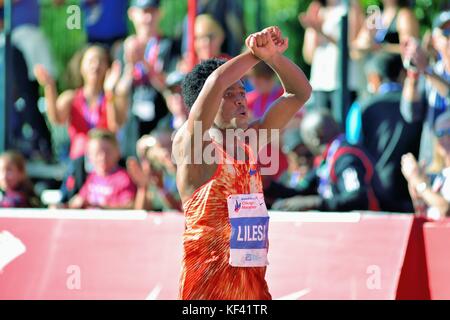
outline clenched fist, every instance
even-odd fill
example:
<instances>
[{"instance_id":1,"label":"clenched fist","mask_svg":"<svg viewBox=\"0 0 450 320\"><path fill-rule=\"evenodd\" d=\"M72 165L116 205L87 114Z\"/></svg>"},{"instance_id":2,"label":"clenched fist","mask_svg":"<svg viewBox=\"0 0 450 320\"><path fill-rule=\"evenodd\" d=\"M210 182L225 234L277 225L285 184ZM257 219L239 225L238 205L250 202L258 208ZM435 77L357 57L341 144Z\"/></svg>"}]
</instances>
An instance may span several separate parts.
<instances>
[{"instance_id":1,"label":"clenched fist","mask_svg":"<svg viewBox=\"0 0 450 320\"><path fill-rule=\"evenodd\" d=\"M249 35L246 40L246 45L255 56L264 61L267 61L277 54L283 54L287 50L288 46L288 39L283 37L280 29L276 26L272 26L264 29L262 31Z\"/></svg>"}]
</instances>

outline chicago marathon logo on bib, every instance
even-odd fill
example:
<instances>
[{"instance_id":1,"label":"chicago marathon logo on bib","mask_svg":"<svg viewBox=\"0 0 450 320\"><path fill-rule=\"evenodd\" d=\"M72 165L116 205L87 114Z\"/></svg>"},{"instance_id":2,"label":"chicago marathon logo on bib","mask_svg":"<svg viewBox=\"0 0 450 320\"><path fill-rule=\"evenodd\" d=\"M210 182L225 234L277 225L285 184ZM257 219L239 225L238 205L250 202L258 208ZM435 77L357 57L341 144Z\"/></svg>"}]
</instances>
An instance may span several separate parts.
<instances>
[{"instance_id":1,"label":"chicago marathon logo on bib","mask_svg":"<svg viewBox=\"0 0 450 320\"><path fill-rule=\"evenodd\" d=\"M268 247L268 235L269 217L262 192L253 194L230 195L228 198L228 208L231 227L230 248L230 265L238 267L260 267L268 265L267 255Z\"/></svg>"}]
</instances>

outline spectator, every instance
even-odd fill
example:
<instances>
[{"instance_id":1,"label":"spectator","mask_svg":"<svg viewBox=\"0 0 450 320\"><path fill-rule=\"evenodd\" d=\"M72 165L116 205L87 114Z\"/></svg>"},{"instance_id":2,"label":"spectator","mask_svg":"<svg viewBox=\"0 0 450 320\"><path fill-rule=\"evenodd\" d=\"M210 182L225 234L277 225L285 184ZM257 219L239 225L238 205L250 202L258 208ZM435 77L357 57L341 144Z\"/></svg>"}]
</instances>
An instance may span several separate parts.
<instances>
[{"instance_id":1,"label":"spectator","mask_svg":"<svg viewBox=\"0 0 450 320\"><path fill-rule=\"evenodd\" d=\"M340 24L342 16L346 13L346 8L342 0L326 0L323 5L317 1L313 1L305 14L299 14L299 21L305 29L305 33L303 47L303 54L305 61L311 65L311 72L310 81L313 88L313 106L326 107L331 110L334 118L341 125L344 121L344 110L338 110L340 97L338 92L339 82L338 60L339 54L338 44L340 35ZM363 23L364 17L361 9L357 1L351 1L351 7L349 17L349 42L353 42ZM349 86L352 101L356 98L357 92L361 89L361 85L364 81L361 77L361 67L358 61L352 60L349 65Z\"/></svg>"},{"instance_id":2,"label":"spectator","mask_svg":"<svg viewBox=\"0 0 450 320\"><path fill-rule=\"evenodd\" d=\"M402 155L409 153L418 156L420 136L423 124L419 121L408 122L404 119L400 109L402 90L403 69L401 55L380 52L372 56L366 67L368 82L374 95L369 99L353 106L349 113L349 119L360 119L360 124L348 124L359 129L357 134L354 129L347 132L353 132L356 137L354 139L360 142L372 157L375 162L375 170L381 182L378 197L382 211L399 212L413 212L413 207L409 194L407 184L401 173L400 164ZM359 112L359 116L352 114Z\"/></svg>"},{"instance_id":3,"label":"spectator","mask_svg":"<svg viewBox=\"0 0 450 320\"><path fill-rule=\"evenodd\" d=\"M40 205L39 200L34 191L33 185L27 176L26 169L26 163L24 158L21 154L14 151L7 151L0 155L0 208L7 208L32 207L37 207Z\"/></svg>"},{"instance_id":4,"label":"spectator","mask_svg":"<svg viewBox=\"0 0 450 320\"><path fill-rule=\"evenodd\" d=\"M197 16L207 16L214 20L217 25L223 30L224 38L219 51L223 53L228 57L236 56L241 53L241 50L244 45L242 35L245 34L244 15L242 1L236 0L202 0L197 2ZM182 52L187 52L188 42L188 20L186 16L183 25Z\"/></svg>"},{"instance_id":5,"label":"spectator","mask_svg":"<svg viewBox=\"0 0 450 320\"><path fill-rule=\"evenodd\" d=\"M6 135L5 135L7 146L12 146L28 159L33 160L44 160L50 162L52 159L50 132L42 115L37 108L38 90L29 90L34 86L34 82L29 79L27 66L24 58L22 52L13 46L12 49L12 70L11 79L7 79L12 85L12 97L14 105L6 107ZM4 55L4 47L0 47L1 52L0 56ZM0 63L1 70L0 73L4 71L5 66ZM2 79L1 87L4 87L4 79Z\"/></svg>"},{"instance_id":6,"label":"spectator","mask_svg":"<svg viewBox=\"0 0 450 320\"><path fill-rule=\"evenodd\" d=\"M277 210L302 211L311 210L332 211L370 210L377 211L379 207L374 191L376 184L372 162L362 149L352 146L347 142L338 125L329 113L321 110L308 113L303 120L301 126L301 135L303 140L313 154L319 157L315 167L305 178L303 184L294 189L287 188L273 182L268 192L277 198L282 198L273 204L272 209Z\"/></svg>"},{"instance_id":7,"label":"spectator","mask_svg":"<svg viewBox=\"0 0 450 320\"><path fill-rule=\"evenodd\" d=\"M128 172L138 187L135 205L135 209L154 211L166 211L173 210L182 211L181 202L176 185L176 169L174 164L171 160L171 137L170 132L159 132L153 135L148 135L143 137L138 141L137 146L138 154L141 160L140 163L131 157L127 162Z\"/></svg>"},{"instance_id":8,"label":"spectator","mask_svg":"<svg viewBox=\"0 0 450 320\"><path fill-rule=\"evenodd\" d=\"M296 188L302 185L304 179L313 167L313 156L302 140L298 128L294 128L290 129L286 129L283 135L283 153L287 154L288 164L288 170L280 177L279 182L290 188Z\"/></svg>"},{"instance_id":9,"label":"spectator","mask_svg":"<svg viewBox=\"0 0 450 320\"><path fill-rule=\"evenodd\" d=\"M450 105L450 11L446 11L439 14L436 18L433 24L433 45L439 54L441 59L434 64L429 64L428 59L424 51L420 46L417 40L411 39L405 43L404 58L405 64L409 66L408 77L403 92L402 109L407 117L413 121L418 120L423 121L423 129L422 133L419 160L427 165L431 163L431 157L433 153L433 147L434 135L433 130L437 117L449 109Z\"/></svg>"},{"instance_id":10,"label":"spectator","mask_svg":"<svg viewBox=\"0 0 450 320\"><path fill-rule=\"evenodd\" d=\"M124 45L124 58L125 62L124 73L132 82L129 120L121 133L121 145L129 147L121 151L127 156L135 155L135 144L139 137L152 131L157 125L160 119L167 115L168 111L162 93L165 89L166 75L173 67L174 44L171 40L160 35L159 28L160 17L159 0L132 0L128 11L128 15L134 26L136 34L128 37Z\"/></svg>"},{"instance_id":11,"label":"spectator","mask_svg":"<svg viewBox=\"0 0 450 320\"><path fill-rule=\"evenodd\" d=\"M95 128L107 129L116 133L126 119L128 99L126 92L115 90L120 77L120 62L114 62L109 70L109 55L105 48L95 45L87 48L84 52L80 67L80 71L83 79L83 87L73 90L67 90L58 96L55 81L43 66L39 65L35 68L35 73L40 85L44 88L48 117L52 123L63 125L68 123L70 140L70 158L75 159L84 155L87 139L87 134L90 129Z\"/></svg>"},{"instance_id":12,"label":"spectator","mask_svg":"<svg viewBox=\"0 0 450 320\"><path fill-rule=\"evenodd\" d=\"M160 120L155 130L160 131L160 130L175 131L179 129L184 123L187 119L189 111L182 97L182 92L181 85L184 78L186 75L178 71L172 71L168 76L166 80L166 89L163 93L167 105L170 113Z\"/></svg>"},{"instance_id":13,"label":"spectator","mask_svg":"<svg viewBox=\"0 0 450 320\"><path fill-rule=\"evenodd\" d=\"M263 61L259 63L250 71L248 79L251 83L254 90L247 94L247 99L248 107L252 114L253 118L261 118L265 112L268 106L281 96L284 92L283 88L275 81L275 72Z\"/></svg>"},{"instance_id":14,"label":"spectator","mask_svg":"<svg viewBox=\"0 0 450 320\"><path fill-rule=\"evenodd\" d=\"M448 111L439 116L436 121L435 128L435 134L437 138L437 142L436 149L439 156L443 158L443 167L441 172L433 180L431 184L423 169L418 163L415 157L410 153L403 156L401 164L402 166L402 172L407 180L411 196L415 204L417 214L425 214L428 218L437 220L450 216L450 112Z\"/></svg>"},{"instance_id":15,"label":"spectator","mask_svg":"<svg viewBox=\"0 0 450 320\"><path fill-rule=\"evenodd\" d=\"M129 209L133 208L136 194L136 187L133 183L126 170L119 168L120 151L119 146L114 134L104 130L95 129L89 132L89 141L87 149L87 155L93 170L89 175L80 192L71 199L68 207L77 209L86 208L119 209Z\"/></svg>"},{"instance_id":16,"label":"spectator","mask_svg":"<svg viewBox=\"0 0 450 320\"><path fill-rule=\"evenodd\" d=\"M230 56L222 53L221 48L225 38L225 32L219 23L209 14L203 14L196 17L194 29L194 47L197 63L213 58L229 60ZM187 61L187 54L184 58L179 67L180 71L184 73L189 73L189 65Z\"/></svg>"},{"instance_id":17,"label":"spectator","mask_svg":"<svg viewBox=\"0 0 450 320\"><path fill-rule=\"evenodd\" d=\"M198 2L198 14L209 14L219 23L225 34L225 40L222 45L223 50L220 51L230 56L235 56L239 54L243 45L244 45L242 35L245 34L244 17L243 6L242 1L234 0L202 0Z\"/></svg>"},{"instance_id":18,"label":"spectator","mask_svg":"<svg viewBox=\"0 0 450 320\"><path fill-rule=\"evenodd\" d=\"M366 21L362 26L356 38L352 43L354 57L363 56L380 50L397 54L401 54L401 44L405 43L409 38L419 38L419 24L417 19L408 4L409 0L382 0L383 7L382 11L375 11L372 16L367 17Z\"/></svg>"},{"instance_id":19,"label":"spectator","mask_svg":"<svg viewBox=\"0 0 450 320\"><path fill-rule=\"evenodd\" d=\"M17 0L12 3L12 12L11 23L12 30L11 37L12 45L20 51L26 63L25 71L18 63L17 57L13 56L13 72L16 73L27 71L27 73L22 75L17 75L17 78L27 77L28 79L20 82L20 96L16 97L16 102L21 100L15 107L10 116L17 127L17 130L8 128L10 137L9 145L14 142L14 147L19 147L27 156L48 161L52 161L52 149L50 132L43 116L38 109L39 89L39 85L33 72L33 68L38 64L44 64L54 78L57 76L57 71L51 51L49 42L47 38L40 28L40 10L38 0ZM4 5L4 0L0 0L0 19L1 29L3 29ZM11 135L14 130L17 134ZM57 4L58 0L53 1Z\"/></svg>"},{"instance_id":20,"label":"spectator","mask_svg":"<svg viewBox=\"0 0 450 320\"><path fill-rule=\"evenodd\" d=\"M220 58L229 59L231 56L221 53L221 47L225 39L225 32L217 21L211 16L207 14L203 14L196 17L195 26L195 40L194 45L197 57L199 61L204 61L213 58Z\"/></svg>"}]
</instances>

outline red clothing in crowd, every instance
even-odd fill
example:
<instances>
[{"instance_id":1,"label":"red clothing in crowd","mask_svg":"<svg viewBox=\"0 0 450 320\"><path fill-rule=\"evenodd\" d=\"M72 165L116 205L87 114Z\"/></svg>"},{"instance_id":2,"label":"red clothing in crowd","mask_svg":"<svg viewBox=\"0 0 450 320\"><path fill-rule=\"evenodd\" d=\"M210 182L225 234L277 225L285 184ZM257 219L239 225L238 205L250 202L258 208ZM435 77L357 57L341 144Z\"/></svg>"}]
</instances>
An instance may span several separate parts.
<instances>
[{"instance_id":1,"label":"red clothing in crowd","mask_svg":"<svg viewBox=\"0 0 450 320\"><path fill-rule=\"evenodd\" d=\"M89 131L94 128L103 129L108 129L107 120L107 99L103 94L94 108L89 108L83 93L83 89L78 89L73 100L70 115L70 119L68 131L70 139L70 158L75 159L84 156L88 137L87 135Z\"/></svg>"}]
</instances>

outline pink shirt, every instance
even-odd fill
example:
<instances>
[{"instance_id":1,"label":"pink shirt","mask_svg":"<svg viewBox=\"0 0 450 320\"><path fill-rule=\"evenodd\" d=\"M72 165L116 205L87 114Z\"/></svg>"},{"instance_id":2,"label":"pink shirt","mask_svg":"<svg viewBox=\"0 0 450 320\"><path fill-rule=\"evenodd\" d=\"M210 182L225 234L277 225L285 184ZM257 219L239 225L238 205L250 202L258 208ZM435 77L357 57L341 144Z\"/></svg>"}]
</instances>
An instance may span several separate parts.
<instances>
[{"instance_id":1,"label":"pink shirt","mask_svg":"<svg viewBox=\"0 0 450 320\"><path fill-rule=\"evenodd\" d=\"M136 193L136 187L125 169L119 168L106 176L99 176L94 172L90 174L80 191L79 194L90 207L102 207L106 206L110 208L118 207L123 207L135 199Z\"/></svg>"}]
</instances>

